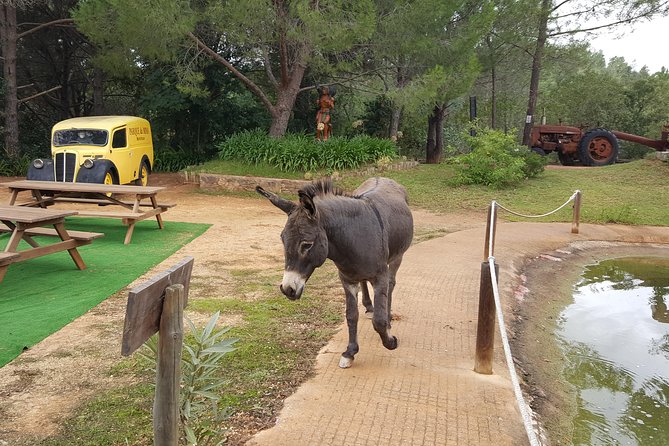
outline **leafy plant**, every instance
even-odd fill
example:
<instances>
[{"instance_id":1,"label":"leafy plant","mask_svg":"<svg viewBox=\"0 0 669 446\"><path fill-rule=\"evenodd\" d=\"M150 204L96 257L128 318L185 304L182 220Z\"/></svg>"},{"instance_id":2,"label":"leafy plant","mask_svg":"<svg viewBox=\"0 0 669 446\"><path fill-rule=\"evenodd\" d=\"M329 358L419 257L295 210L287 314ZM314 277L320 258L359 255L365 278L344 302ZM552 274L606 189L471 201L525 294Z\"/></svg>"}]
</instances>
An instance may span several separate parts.
<instances>
[{"instance_id":1,"label":"leafy plant","mask_svg":"<svg viewBox=\"0 0 669 446\"><path fill-rule=\"evenodd\" d=\"M185 320L191 331L191 336L185 338L183 348L181 364L180 418L183 426L186 443L191 446L214 444L219 445L223 443L221 436L220 424L228 415L228 411L219 409L220 392L215 392L227 382L220 377L219 372L222 366L221 362L224 355L235 350L234 344L239 339L223 339L224 335L229 331L230 327L215 329L221 312L216 312L210 319L204 328L200 331L187 317ZM139 352L154 363L157 357L157 335L146 341L144 351Z\"/></svg>"},{"instance_id":2,"label":"leafy plant","mask_svg":"<svg viewBox=\"0 0 669 446\"><path fill-rule=\"evenodd\" d=\"M364 165L374 163L384 157L393 159L397 157L397 150L395 145L392 141L361 135L351 138L333 137L321 143L308 136L295 134L291 134L281 138L272 138L260 130L237 133L219 145L219 155L222 160L236 160L255 165L265 163L284 171L303 172L322 170L335 170L354 169Z\"/></svg>"},{"instance_id":3,"label":"leafy plant","mask_svg":"<svg viewBox=\"0 0 669 446\"><path fill-rule=\"evenodd\" d=\"M27 172L29 166L33 159L33 157L26 154L15 159L7 158L0 158L0 176L25 176Z\"/></svg>"},{"instance_id":4,"label":"leafy plant","mask_svg":"<svg viewBox=\"0 0 669 446\"><path fill-rule=\"evenodd\" d=\"M172 148L164 148L156 147L155 154L155 159L153 169L154 171L171 172L177 172L187 167L199 164L211 159L212 155L205 153L200 153L191 151L181 148L174 149Z\"/></svg>"},{"instance_id":5,"label":"leafy plant","mask_svg":"<svg viewBox=\"0 0 669 446\"><path fill-rule=\"evenodd\" d=\"M546 160L542 157L517 144L512 134L505 134L499 131L487 129L477 129L477 136L467 136L466 140L473 149L470 153L456 157L454 161L457 173L456 184L479 184L496 188L502 188L517 184L524 179L534 177L543 172Z\"/></svg>"}]
</instances>

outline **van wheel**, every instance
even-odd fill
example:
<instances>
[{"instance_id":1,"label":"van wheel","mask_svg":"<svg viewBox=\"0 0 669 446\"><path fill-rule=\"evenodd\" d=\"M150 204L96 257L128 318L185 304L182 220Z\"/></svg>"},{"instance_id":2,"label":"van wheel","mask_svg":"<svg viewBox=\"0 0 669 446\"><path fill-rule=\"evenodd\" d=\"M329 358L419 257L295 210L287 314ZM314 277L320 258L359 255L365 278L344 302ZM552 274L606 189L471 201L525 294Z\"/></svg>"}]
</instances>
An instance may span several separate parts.
<instances>
[{"instance_id":1,"label":"van wheel","mask_svg":"<svg viewBox=\"0 0 669 446\"><path fill-rule=\"evenodd\" d=\"M117 181L113 171L109 168L107 168L104 177L103 184L107 184L111 185L114 184L118 184L118 181ZM111 197L114 195L111 193L105 194L109 197Z\"/></svg>"},{"instance_id":2,"label":"van wheel","mask_svg":"<svg viewBox=\"0 0 669 446\"><path fill-rule=\"evenodd\" d=\"M115 184L114 177L113 173L108 169L105 173L103 184Z\"/></svg>"},{"instance_id":3,"label":"van wheel","mask_svg":"<svg viewBox=\"0 0 669 446\"><path fill-rule=\"evenodd\" d=\"M138 178L135 181L135 185L140 186L147 186L148 184L148 178L150 170L149 169L148 163L144 160L143 160L140 165Z\"/></svg>"}]
</instances>

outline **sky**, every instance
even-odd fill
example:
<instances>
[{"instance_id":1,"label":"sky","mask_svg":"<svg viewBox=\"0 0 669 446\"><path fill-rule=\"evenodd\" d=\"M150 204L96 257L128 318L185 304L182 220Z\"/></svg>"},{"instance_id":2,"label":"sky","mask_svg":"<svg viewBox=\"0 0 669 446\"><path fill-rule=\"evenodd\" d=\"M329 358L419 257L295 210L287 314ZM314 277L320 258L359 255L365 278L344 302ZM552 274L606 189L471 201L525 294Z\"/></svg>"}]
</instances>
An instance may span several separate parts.
<instances>
[{"instance_id":1,"label":"sky","mask_svg":"<svg viewBox=\"0 0 669 446\"><path fill-rule=\"evenodd\" d=\"M657 18L649 22L642 22L632 27L626 27L619 28L614 32L602 32L595 38L589 40L592 50L601 50L607 61L611 58L617 56L623 57L628 64L638 71L645 65L650 73L659 72L662 66L669 68L669 16Z\"/></svg>"}]
</instances>

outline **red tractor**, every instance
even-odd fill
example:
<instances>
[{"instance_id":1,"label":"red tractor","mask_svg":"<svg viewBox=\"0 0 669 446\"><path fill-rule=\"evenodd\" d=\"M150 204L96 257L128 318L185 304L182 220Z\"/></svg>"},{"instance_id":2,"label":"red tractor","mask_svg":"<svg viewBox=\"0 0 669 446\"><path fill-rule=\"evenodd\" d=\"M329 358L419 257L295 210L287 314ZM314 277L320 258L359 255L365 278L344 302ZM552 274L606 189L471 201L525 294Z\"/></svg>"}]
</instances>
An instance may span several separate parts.
<instances>
[{"instance_id":1,"label":"red tractor","mask_svg":"<svg viewBox=\"0 0 669 446\"><path fill-rule=\"evenodd\" d=\"M611 131L601 128L584 131L582 128L558 125L537 125L532 128L531 137L531 149L540 154L545 155L553 151L557 152L561 165L572 165L577 161L586 166L601 166L615 163L618 157L619 146L618 139L636 143L651 147L659 151L669 151L669 123L663 127L660 140L654 140L639 136L617 131Z\"/></svg>"}]
</instances>

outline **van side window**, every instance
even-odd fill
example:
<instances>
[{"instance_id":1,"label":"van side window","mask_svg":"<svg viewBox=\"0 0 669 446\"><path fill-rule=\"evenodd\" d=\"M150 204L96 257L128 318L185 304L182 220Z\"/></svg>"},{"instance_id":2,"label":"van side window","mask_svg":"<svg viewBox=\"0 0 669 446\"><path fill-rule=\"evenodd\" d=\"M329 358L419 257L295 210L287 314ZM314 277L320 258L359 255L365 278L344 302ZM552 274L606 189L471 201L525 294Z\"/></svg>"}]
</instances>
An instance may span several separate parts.
<instances>
[{"instance_id":1,"label":"van side window","mask_svg":"<svg viewBox=\"0 0 669 446\"><path fill-rule=\"evenodd\" d=\"M112 142L112 148L123 148L127 146L126 132L125 128L118 130L114 132Z\"/></svg>"}]
</instances>

